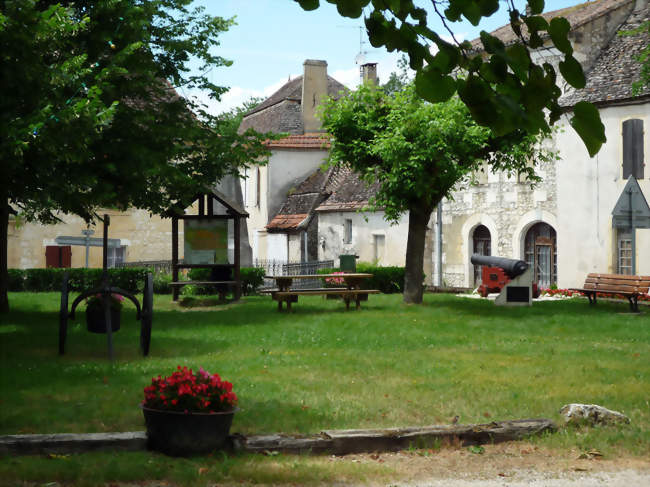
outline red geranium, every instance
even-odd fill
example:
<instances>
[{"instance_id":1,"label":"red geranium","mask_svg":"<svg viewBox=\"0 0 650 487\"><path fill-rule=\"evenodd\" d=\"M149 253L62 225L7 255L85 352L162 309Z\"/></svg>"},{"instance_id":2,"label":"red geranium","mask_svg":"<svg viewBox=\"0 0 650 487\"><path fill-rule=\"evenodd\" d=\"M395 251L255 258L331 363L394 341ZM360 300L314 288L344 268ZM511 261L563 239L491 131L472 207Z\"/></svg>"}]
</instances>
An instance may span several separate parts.
<instances>
[{"instance_id":1,"label":"red geranium","mask_svg":"<svg viewBox=\"0 0 650 487\"><path fill-rule=\"evenodd\" d=\"M153 377L151 385L144 388L144 399L141 405L152 409L191 412L213 413L232 410L237 404L237 396L232 390L231 382L221 380L218 374L211 374L200 368L198 373L194 374L192 370L185 367L178 366L178 370L169 377Z\"/></svg>"}]
</instances>

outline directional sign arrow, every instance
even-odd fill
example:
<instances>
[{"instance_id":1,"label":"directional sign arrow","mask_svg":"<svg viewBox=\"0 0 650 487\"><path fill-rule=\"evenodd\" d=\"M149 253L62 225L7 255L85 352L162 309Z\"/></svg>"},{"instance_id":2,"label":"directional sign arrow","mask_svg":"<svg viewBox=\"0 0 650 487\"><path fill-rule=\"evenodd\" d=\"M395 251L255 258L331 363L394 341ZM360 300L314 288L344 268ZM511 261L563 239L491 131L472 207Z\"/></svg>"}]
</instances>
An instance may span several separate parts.
<instances>
[{"instance_id":1,"label":"directional sign arrow","mask_svg":"<svg viewBox=\"0 0 650 487\"><path fill-rule=\"evenodd\" d=\"M59 245L69 245L90 246L103 247L103 238L92 238L72 236L60 236L55 238L55 242ZM110 248L117 248L121 247L121 243L120 239L107 239L107 246Z\"/></svg>"}]
</instances>

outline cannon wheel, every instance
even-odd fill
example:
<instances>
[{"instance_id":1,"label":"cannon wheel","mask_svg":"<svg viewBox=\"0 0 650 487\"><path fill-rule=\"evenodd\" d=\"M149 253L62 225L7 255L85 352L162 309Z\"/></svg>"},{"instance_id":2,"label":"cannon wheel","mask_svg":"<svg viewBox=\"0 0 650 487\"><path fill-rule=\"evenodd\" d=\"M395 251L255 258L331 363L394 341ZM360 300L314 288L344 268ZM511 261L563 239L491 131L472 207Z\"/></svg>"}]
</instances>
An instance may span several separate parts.
<instances>
[{"instance_id":1,"label":"cannon wheel","mask_svg":"<svg viewBox=\"0 0 650 487\"><path fill-rule=\"evenodd\" d=\"M145 279L142 307L141 324L140 347L144 356L147 356L149 352L151 336L153 313L153 278L151 273L148 273Z\"/></svg>"},{"instance_id":2,"label":"cannon wheel","mask_svg":"<svg viewBox=\"0 0 650 487\"><path fill-rule=\"evenodd\" d=\"M61 292L61 299L59 317L59 354L62 355L65 353L65 343L67 335L68 313L68 287L69 273L65 271L63 278Z\"/></svg>"}]
</instances>

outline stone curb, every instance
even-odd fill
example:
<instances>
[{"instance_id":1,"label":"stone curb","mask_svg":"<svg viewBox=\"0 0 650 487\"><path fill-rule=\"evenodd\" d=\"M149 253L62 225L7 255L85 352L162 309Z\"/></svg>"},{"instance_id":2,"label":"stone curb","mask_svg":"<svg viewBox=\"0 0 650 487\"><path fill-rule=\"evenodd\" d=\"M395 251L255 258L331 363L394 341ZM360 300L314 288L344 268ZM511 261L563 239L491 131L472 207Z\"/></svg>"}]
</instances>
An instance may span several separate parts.
<instances>
[{"instance_id":1,"label":"stone curb","mask_svg":"<svg viewBox=\"0 0 650 487\"><path fill-rule=\"evenodd\" d=\"M287 453L318 453L339 454L369 452L396 451L411 447L424 448L444 443L464 445L494 443L519 439L557 430L555 423L547 419L527 419L467 425L438 425L423 427L355 430L326 430L316 435L295 436L280 434L245 436L236 434L230 436L231 449L235 451L258 453L278 452ZM147 449L146 432L125 432L120 433L62 434L10 435L0 437L0 455L60 454L79 453L103 450L141 451Z\"/></svg>"}]
</instances>

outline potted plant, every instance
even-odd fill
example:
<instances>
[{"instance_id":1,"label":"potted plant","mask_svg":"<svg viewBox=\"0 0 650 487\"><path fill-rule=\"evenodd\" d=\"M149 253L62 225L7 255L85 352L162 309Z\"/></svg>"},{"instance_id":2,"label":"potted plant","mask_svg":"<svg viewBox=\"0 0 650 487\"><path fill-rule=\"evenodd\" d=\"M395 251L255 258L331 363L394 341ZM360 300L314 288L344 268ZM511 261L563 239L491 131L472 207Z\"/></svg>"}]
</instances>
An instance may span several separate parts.
<instances>
[{"instance_id":1,"label":"potted plant","mask_svg":"<svg viewBox=\"0 0 650 487\"><path fill-rule=\"evenodd\" d=\"M102 294L97 294L86 299L86 322L88 331L95 333L107 333L107 328L105 319ZM118 331L120 328L121 310L123 305L124 297L118 294L112 293L110 297L111 328L112 332Z\"/></svg>"},{"instance_id":2,"label":"potted plant","mask_svg":"<svg viewBox=\"0 0 650 487\"><path fill-rule=\"evenodd\" d=\"M227 446L229 433L238 400L230 382L221 379L218 374L212 374L200 368L197 374L190 369L178 366L176 371L169 377L153 377L150 385L144 388L144 399L141 405L145 419L147 434L147 443L149 448L173 456L184 456L205 453Z\"/></svg>"}]
</instances>

